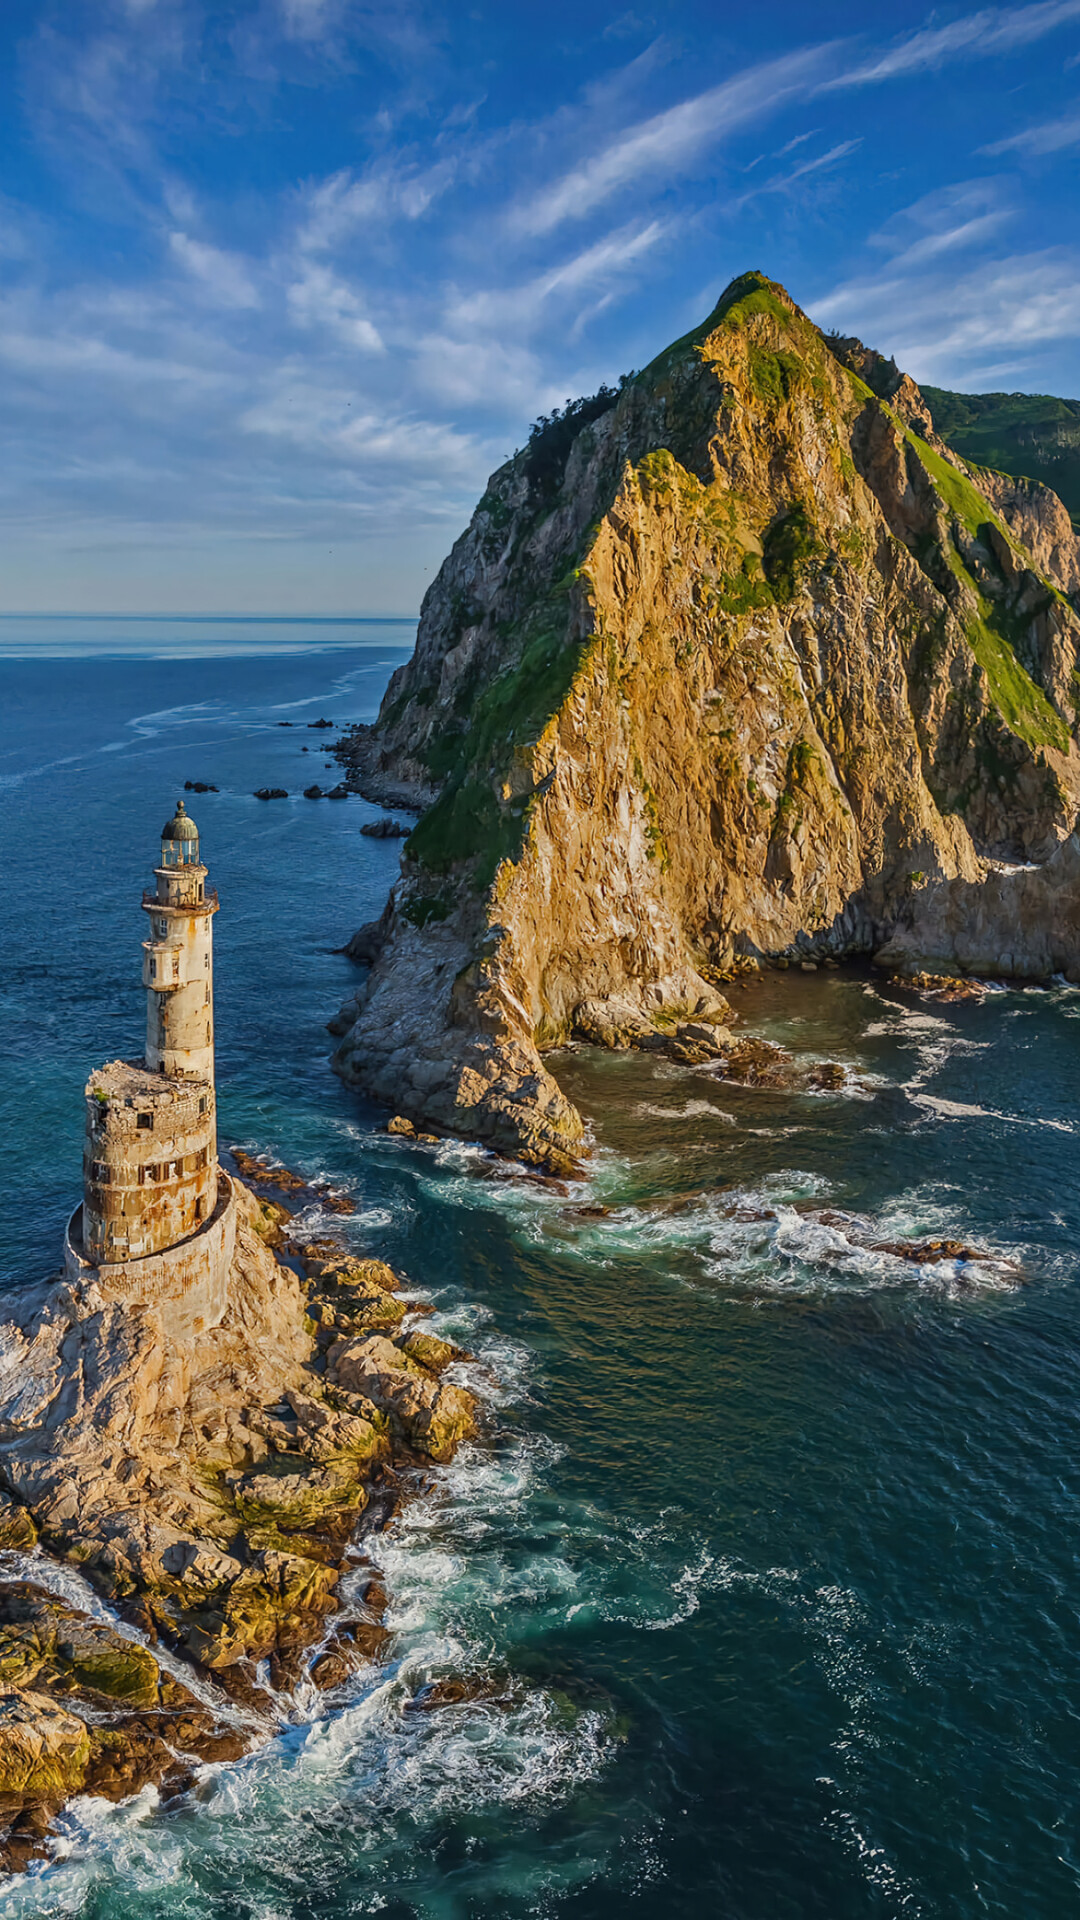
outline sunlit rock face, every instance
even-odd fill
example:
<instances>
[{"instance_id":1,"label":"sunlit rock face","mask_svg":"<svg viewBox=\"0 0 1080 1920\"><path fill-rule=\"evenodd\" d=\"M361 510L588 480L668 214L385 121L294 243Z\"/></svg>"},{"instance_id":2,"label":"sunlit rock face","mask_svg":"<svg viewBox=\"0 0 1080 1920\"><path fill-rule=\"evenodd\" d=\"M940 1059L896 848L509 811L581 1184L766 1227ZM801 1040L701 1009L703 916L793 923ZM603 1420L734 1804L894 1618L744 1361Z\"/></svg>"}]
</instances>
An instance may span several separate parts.
<instances>
[{"instance_id":1,"label":"sunlit rock face","mask_svg":"<svg viewBox=\"0 0 1080 1920\"><path fill-rule=\"evenodd\" d=\"M1003 488L947 453L916 385L857 342L826 340L779 287L754 273L734 282L706 322L622 386L551 420L498 472L425 599L414 657L391 681L375 728L358 730L345 753L367 794L427 808L409 840L387 915L357 943L372 970L334 1022L338 1071L402 1113L558 1166L579 1145L583 1125L543 1063L542 1049L573 1033L578 1007L616 1000L656 1026L727 1017L712 977L739 956L812 958L874 951L915 892L936 881L980 878L983 856L1044 861L1070 830L1080 797L1075 674L1079 624L1065 592L1076 580L1076 548L1046 489Z\"/></svg>"}]
</instances>

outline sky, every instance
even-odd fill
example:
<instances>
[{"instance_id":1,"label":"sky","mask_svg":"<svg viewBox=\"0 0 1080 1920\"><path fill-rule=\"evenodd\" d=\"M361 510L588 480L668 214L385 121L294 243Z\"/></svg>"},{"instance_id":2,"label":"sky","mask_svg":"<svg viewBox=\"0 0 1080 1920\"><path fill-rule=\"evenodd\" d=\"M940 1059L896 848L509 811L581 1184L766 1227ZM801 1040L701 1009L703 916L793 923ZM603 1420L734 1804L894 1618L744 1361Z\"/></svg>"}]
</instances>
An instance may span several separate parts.
<instances>
[{"instance_id":1,"label":"sky","mask_svg":"<svg viewBox=\"0 0 1080 1920\"><path fill-rule=\"evenodd\" d=\"M413 613L494 469L525 439L536 415L646 362L706 315L731 277L754 267L781 281L818 324L857 333L919 379L954 388L1080 394L1080 0L977 7L772 0L624 6L581 0L391 0L4 0L0 31L0 611Z\"/></svg>"}]
</instances>

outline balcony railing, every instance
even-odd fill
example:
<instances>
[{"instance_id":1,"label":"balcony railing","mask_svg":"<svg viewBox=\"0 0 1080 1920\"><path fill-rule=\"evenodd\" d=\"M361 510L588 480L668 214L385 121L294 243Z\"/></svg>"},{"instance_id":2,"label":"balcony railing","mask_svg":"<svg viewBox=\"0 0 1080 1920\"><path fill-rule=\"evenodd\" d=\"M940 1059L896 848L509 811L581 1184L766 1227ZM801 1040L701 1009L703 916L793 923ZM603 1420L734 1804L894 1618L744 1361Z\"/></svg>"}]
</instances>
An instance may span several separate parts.
<instances>
[{"instance_id":1,"label":"balcony railing","mask_svg":"<svg viewBox=\"0 0 1080 1920\"><path fill-rule=\"evenodd\" d=\"M164 914L196 915L204 913L217 911L219 906L219 898L216 890L208 892L202 900L184 903L164 901L160 900L155 892L144 890L142 896L142 906L146 909Z\"/></svg>"}]
</instances>

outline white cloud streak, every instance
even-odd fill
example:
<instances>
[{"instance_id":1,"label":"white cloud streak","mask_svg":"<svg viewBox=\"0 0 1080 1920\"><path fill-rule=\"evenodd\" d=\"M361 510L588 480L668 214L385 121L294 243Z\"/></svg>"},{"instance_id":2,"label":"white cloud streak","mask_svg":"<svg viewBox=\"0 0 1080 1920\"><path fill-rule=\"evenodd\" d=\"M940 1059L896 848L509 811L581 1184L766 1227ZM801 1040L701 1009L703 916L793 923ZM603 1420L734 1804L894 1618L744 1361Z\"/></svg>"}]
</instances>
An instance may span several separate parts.
<instances>
[{"instance_id":1,"label":"white cloud streak","mask_svg":"<svg viewBox=\"0 0 1080 1920\"><path fill-rule=\"evenodd\" d=\"M345 345L366 353L382 354L386 350L378 330L368 317L357 294L328 268L306 262L301 276L287 287L287 304L294 323L304 328L327 330Z\"/></svg>"},{"instance_id":2,"label":"white cloud streak","mask_svg":"<svg viewBox=\"0 0 1080 1920\"><path fill-rule=\"evenodd\" d=\"M668 176L690 164L702 150L714 145L738 128L779 109L788 100L806 91L831 55L832 47L823 46L804 50L752 68L624 131L595 153L513 211L512 224L523 234L537 236L548 233L569 219L581 219L614 194L647 175Z\"/></svg>"},{"instance_id":3,"label":"white cloud streak","mask_svg":"<svg viewBox=\"0 0 1080 1920\"><path fill-rule=\"evenodd\" d=\"M545 324L541 306L554 297L572 298L584 288L603 284L651 251L669 230L669 223L655 220L644 226L623 228L609 234L591 246L520 285L494 290L481 290L453 301L448 316L457 327L496 329L524 323L538 329Z\"/></svg>"},{"instance_id":4,"label":"white cloud streak","mask_svg":"<svg viewBox=\"0 0 1080 1920\"><path fill-rule=\"evenodd\" d=\"M308 187L302 198L302 215L298 243L310 252L326 251L340 245L359 227L401 219L411 222L422 218L436 198L452 185L454 165L446 160L426 169L379 163L358 177L346 168Z\"/></svg>"},{"instance_id":5,"label":"white cloud streak","mask_svg":"<svg viewBox=\"0 0 1080 1920\"><path fill-rule=\"evenodd\" d=\"M1035 350L1055 342L1080 340L1080 253L1069 247L977 263L961 275L952 270L912 275L890 272L879 278L851 280L811 307L816 322L858 332L884 351L891 352L906 371L936 384L970 386L974 375L985 374L988 355L998 362L1005 352L1019 375Z\"/></svg>"},{"instance_id":6,"label":"white cloud streak","mask_svg":"<svg viewBox=\"0 0 1080 1920\"><path fill-rule=\"evenodd\" d=\"M831 166L837 165L862 145L861 139L851 139L839 143L825 153L801 164L785 173L774 175L755 184L739 197L727 203L725 209L729 217L739 213L754 201L769 193L784 193L800 181Z\"/></svg>"},{"instance_id":7,"label":"white cloud streak","mask_svg":"<svg viewBox=\"0 0 1080 1920\"><path fill-rule=\"evenodd\" d=\"M931 70L958 56L985 57L1003 54L1030 44L1061 26L1080 18L1080 0L1039 0L1039 4L1018 8L987 8L960 18L943 27L924 29L897 42L892 48L827 81L823 90L879 83Z\"/></svg>"},{"instance_id":8,"label":"white cloud streak","mask_svg":"<svg viewBox=\"0 0 1080 1920\"><path fill-rule=\"evenodd\" d=\"M1080 108L1064 116L1035 125L982 148L981 152L989 156L998 156L1012 151L1031 156L1040 156L1058 153L1080 143Z\"/></svg>"}]
</instances>

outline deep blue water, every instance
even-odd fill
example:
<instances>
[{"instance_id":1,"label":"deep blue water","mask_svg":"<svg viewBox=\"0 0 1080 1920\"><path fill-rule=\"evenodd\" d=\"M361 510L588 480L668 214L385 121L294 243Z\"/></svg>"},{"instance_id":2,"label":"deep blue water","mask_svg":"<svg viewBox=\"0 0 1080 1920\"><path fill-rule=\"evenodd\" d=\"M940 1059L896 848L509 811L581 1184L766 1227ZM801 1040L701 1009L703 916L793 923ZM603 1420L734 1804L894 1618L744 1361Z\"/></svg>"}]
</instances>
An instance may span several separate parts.
<instances>
[{"instance_id":1,"label":"deep blue water","mask_svg":"<svg viewBox=\"0 0 1080 1920\"><path fill-rule=\"evenodd\" d=\"M367 717L412 636L391 626L331 636L336 650L288 654L279 629L263 652L166 658L4 659L0 785L3 1182L0 1186L0 1275L8 1286L52 1271L79 1180L81 1087L95 1063L142 1048L139 902L160 827L186 778L215 781L221 793L189 798L222 905L214 930L221 1134L351 1188L358 1206L347 1233L421 1282L477 1361L491 1431L428 1483L381 1542L396 1636L389 1665L359 1676L344 1699L298 1700L290 1732L242 1765L209 1771L185 1808L75 1806L55 1865L0 1896L12 1914L280 1920L383 1914L387 1920L719 1915L725 1920L1054 1919L1076 1910L1080 1483L1077 1118L1080 997L1066 989L998 994L977 1005L922 1005L862 971L771 976L734 994L747 1023L852 1070L842 1093L799 1095L737 1090L699 1071L575 1052L557 1061L562 1082L592 1118L599 1144L588 1188L561 1196L524 1181L490 1181L470 1148L414 1149L377 1131L382 1117L334 1080L323 1025L357 977L335 948L383 903L399 848L360 836L366 803L255 802L254 787L327 781L311 719ZM936 1231L988 1246L990 1261L919 1268L863 1244ZM419 1683L464 1671L491 1682L487 1696L423 1715L406 1709Z\"/></svg>"}]
</instances>

